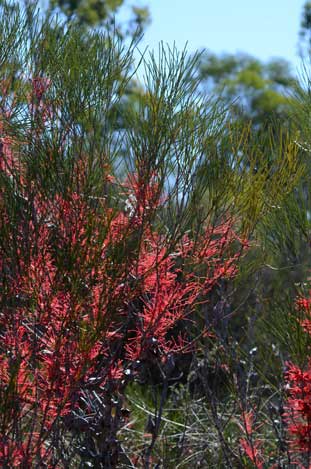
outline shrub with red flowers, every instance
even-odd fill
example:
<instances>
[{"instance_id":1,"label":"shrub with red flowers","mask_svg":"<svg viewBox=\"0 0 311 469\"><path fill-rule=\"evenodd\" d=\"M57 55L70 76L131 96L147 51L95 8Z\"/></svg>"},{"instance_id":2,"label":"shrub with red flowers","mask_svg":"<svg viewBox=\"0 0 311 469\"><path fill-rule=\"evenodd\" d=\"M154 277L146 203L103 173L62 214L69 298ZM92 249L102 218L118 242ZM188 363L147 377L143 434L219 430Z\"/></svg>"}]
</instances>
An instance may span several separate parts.
<instances>
[{"instance_id":1,"label":"shrub with red flowers","mask_svg":"<svg viewBox=\"0 0 311 469\"><path fill-rule=\"evenodd\" d=\"M286 371L284 377L285 385L280 394L284 396L280 397L278 408L274 405L270 410L270 415L266 410L265 419L261 420L254 410L242 414L241 427L245 435L240 440L240 445L243 452L256 468L262 468L267 467L271 468L280 467L294 467L305 469L310 468L311 460L311 361L307 358L305 366L300 366L292 362L286 362ZM303 329L306 333L310 335L311 327L310 309L311 303L310 297L300 296L296 302L296 313L299 313L299 319L295 316L296 326ZM267 433L258 433L258 428ZM259 423L254 425L256 417ZM267 437L270 426L270 435Z\"/></svg>"},{"instance_id":2,"label":"shrub with red flowers","mask_svg":"<svg viewBox=\"0 0 311 469\"><path fill-rule=\"evenodd\" d=\"M205 227L195 241L185 235L172 247L168 238L151 224L160 204L155 175L147 187L138 184L136 174L128 178L136 183L120 185L125 201L123 209L116 211L108 207L106 200L100 201L95 208L82 194L68 192L65 197L58 194L48 198L36 192L31 201L23 195L24 207L13 227L5 203L1 203L1 215L8 225L8 241L14 251L14 256L1 245L1 375L1 464L31 464L45 462L56 468L63 451L69 452L65 435L68 430L85 431L93 438L94 454L89 450L88 458L108 465L116 462L118 447L116 436L121 420L124 391L128 382L138 376L145 366L157 365L165 370L165 363L171 354L183 352L187 345L181 334L176 336L168 334L181 320L194 318L197 303L206 300L207 294L220 278L234 276L238 254L224 256L237 238L229 220L215 228ZM131 200L131 210L126 209L126 200Z\"/></svg>"},{"instance_id":3,"label":"shrub with red flowers","mask_svg":"<svg viewBox=\"0 0 311 469\"><path fill-rule=\"evenodd\" d=\"M153 369L165 377L173 356L190 350L191 344L184 329L185 322L193 320L200 304L208 301L208 295L221 279L233 277L237 270L237 262L246 243L235 234L234 220L224 213L217 220L211 216L193 221L186 216L199 200L194 182L201 160L196 158L182 132L180 116L192 117L186 108L182 110L173 91L159 102L168 115L172 108L170 141L150 123L151 135L139 134L140 149L130 130L127 136L132 170L124 163L118 173L121 155L113 161L98 129L107 129L106 114L114 111L115 82L105 76L97 87L89 76L93 69L79 71L73 65L57 69L54 78L32 73L30 78L20 74L18 88L8 78L1 90L0 123L0 217L2 221L0 243L0 462L2 467L116 467L122 452L117 433L129 416L125 405L126 385ZM73 43L79 54L84 42L77 48L79 32L72 37L70 31L63 34L58 51L63 60L70 61L69 47ZM105 47L108 59L112 53L106 42L94 36L89 48ZM36 32L38 47L53 33L48 25L43 42L41 30ZM72 80L76 80L67 93L59 86L61 72L64 86ZM111 146L123 135L111 130ZM149 104L150 120L154 119L154 103ZM102 57L98 53L94 65L101 66ZM55 63L50 57L47 68L51 72ZM121 80L117 63L114 73ZM107 93L112 101L110 109L107 103ZM88 59L81 51L81 61ZM142 113L145 122L147 112L145 108ZM83 72L86 84L81 85ZM100 104L94 111L96 99ZM191 188L196 197L192 201Z\"/></svg>"}]
</instances>

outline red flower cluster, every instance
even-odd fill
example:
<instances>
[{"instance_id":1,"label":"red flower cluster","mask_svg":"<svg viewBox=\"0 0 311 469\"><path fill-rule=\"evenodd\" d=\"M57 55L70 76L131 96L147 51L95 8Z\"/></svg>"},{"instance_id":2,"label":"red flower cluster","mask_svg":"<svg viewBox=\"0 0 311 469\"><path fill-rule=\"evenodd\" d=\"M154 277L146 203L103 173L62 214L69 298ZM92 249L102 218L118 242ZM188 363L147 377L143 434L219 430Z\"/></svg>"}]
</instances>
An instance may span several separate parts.
<instances>
[{"instance_id":1,"label":"red flower cluster","mask_svg":"<svg viewBox=\"0 0 311 469\"><path fill-rule=\"evenodd\" d=\"M288 363L288 370L286 374L286 379L288 388L287 411L286 417L288 424L288 430L293 438L291 442L291 448L311 454L311 367L304 371L294 364Z\"/></svg>"},{"instance_id":2,"label":"red flower cluster","mask_svg":"<svg viewBox=\"0 0 311 469\"><path fill-rule=\"evenodd\" d=\"M257 469L263 469L264 465L264 460L262 452L262 441L255 438L255 433L261 425L254 425L254 412L255 411L251 410L247 412L242 412L242 417L239 425L244 435L240 440L240 446L244 453Z\"/></svg>"},{"instance_id":3,"label":"red flower cluster","mask_svg":"<svg viewBox=\"0 0 311 469\"><path fill-rule=\"evenodd\" d=\"M289 432L291 437L290 442L291 448L302 453L311 454L311 363L309 362L307 369L303 370L298 366L291 363L287 363L288 370L285 377L288 396L286 408L286 418ZM297 308L304 313L305 319L300 321L301 325L306 332L311 334L311 299L302 297L296 301Z\"/></svg>"}]
</instances>

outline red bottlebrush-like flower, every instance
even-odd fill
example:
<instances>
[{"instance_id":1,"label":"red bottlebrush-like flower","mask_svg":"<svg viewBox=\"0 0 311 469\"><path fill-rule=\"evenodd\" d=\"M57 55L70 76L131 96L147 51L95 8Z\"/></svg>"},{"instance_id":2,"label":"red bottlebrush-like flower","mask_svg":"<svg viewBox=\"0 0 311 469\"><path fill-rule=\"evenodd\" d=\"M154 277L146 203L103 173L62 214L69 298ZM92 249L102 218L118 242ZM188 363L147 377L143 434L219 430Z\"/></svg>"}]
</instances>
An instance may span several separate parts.
<instances>
[{"instance_id":1,"label":"red bottlebrush-like flower","mask_svg":"<svg viewBox=\"0 0 311 469\"><path fill-rule=\"evenodd\" d=\"M261 452L260 450L261 444L259 441L255 441L251 444L247 439L243 438L241 439L240 440L240 444L243 450L250 460L251 461L253 462L254 466L258 469L263 469L264 465L263 460L262 462Z\"/></svg>"},{"instance_id":2,"label":"red bottlebrush-like flower","mask_svg":"<svg viewBox=\"0 0 311 469\"><path fill-rule=\"evenodd\" d=\"M264 465L264 461L262 453L262 442L255 438L255 433L259 427L258 425L254 426L254 411L250 409L250 411L242 413L242 417L241 421L239 425L246 437L240 438L240 445L242 449L247 456L257 469L263 469Z\"/></svg>"},{"instance_id":3,"label":"red bottlebrush-like flower","mask_svg":"<svg viewBox=\"0 0 311 469\"><path fill-rule=\"evenodd\" d=\"M309 453L311 450L311 367L304 371L294 364L288 363L288 370L286 374L287 391L288 395L286 409L286 418L288 426L288 430L291 436L291 444L292 448L300 451Z\"/></svg>"},{"instance_id":4,"label":"red bottlebrush-like flower","mask_svg":"<svg viewBox=\"0 0 311 469\"><path fill-rule=\"evenodd\" d=\"M305 370L292 363L287 363L288 368L285 376L287 396L285 416L288 428L291 449L300 453L310 454L311 450L311 363L309 362ZM297 308L304 313L305 318L300 321L301 325L306 332L311 334L311 320L310 316L311 308L311 301L309 297L299 297L296 303Z\"/></svg>"}]
</instances>

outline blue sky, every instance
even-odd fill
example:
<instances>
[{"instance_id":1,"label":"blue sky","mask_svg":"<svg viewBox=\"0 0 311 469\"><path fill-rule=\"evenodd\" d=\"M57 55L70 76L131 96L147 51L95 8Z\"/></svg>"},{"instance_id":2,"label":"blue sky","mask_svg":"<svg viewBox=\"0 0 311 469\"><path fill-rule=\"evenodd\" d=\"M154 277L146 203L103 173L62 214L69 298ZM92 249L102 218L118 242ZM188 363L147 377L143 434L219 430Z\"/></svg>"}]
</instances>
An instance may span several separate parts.
<instances>
[{"instance_id":1,"label":"blue sky","mask_svg":"<svg viewBox=\"0 0 311 469\"><path fill-rule=\"evenodd\" d=\"M153 50L161 40L171 45L175 41L178 48L182 49L187 41L190 52L203 47L215 52L235 52L240 51L247 52L261 59L266 60L271 57L284 57L293 63L294 68L298 68L297 47L299 26L304 0L152 0L146 1L141 0L140 5L148 4L151 12L152 24L148 27L140 48L147 46Z\"/></svg>"}]
</instances>

